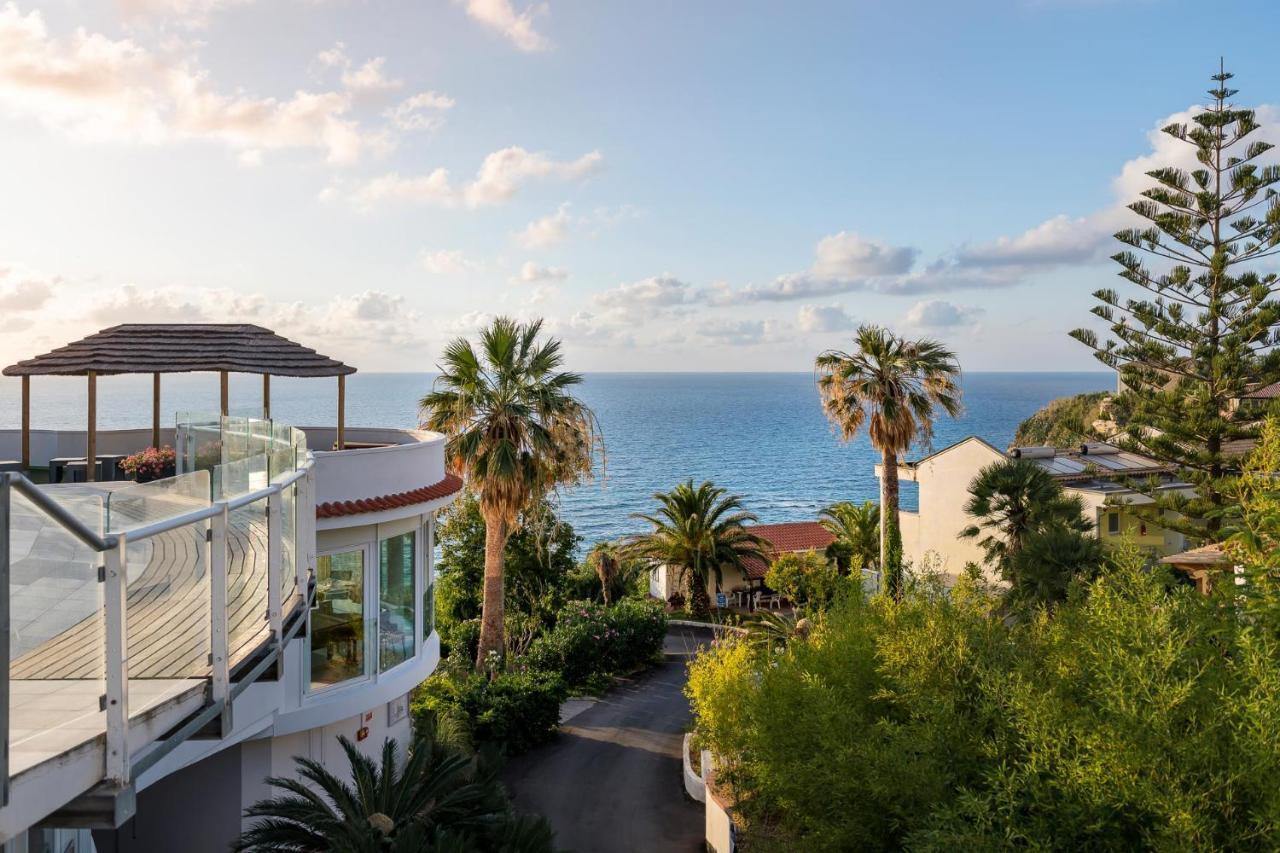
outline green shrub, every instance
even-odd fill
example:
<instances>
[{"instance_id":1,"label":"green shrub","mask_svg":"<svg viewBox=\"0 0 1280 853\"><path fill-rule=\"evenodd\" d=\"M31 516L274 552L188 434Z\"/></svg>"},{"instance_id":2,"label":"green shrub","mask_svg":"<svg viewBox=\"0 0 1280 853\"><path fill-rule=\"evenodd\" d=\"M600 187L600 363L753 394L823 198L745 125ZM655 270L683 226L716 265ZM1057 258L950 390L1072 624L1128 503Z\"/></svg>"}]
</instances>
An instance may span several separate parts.
<instances>
[{"instance_id":1,"label":"green shrub","mask_svg":"<svg viewBox=\"0 0 1280 853\"><path fill-rule=\"evenodd\" d=\"M1280 753L1273 738L1280 727L1280 641L1224 600L1200 596L1145 568L1137 555L1125 555L1087 587L1079 584L1054 612L1040 611L1020 621L1005 618L1000 596L966 577L948 594L936 583L911 584L899 604L886 596L846 595L820 618L808 640L791 639L782 650L730 641L703 655L693 664L689 686L698 732L721 758L722 772L749 821L781 833L783 850L993 850L1277 849L1280 845Z\"/></svg>"},{"instance_id":2,"label":"green shrub","mask_svg":"<svg viewBox=\"0 0 1280 853\"><path fill-rule=\"evenodd\" d=\"M490 680L486 675L471 673L441 672L432 676L418 688L412 701L415 718L433 714L452 730L463 729L473 748L491 744L501 748L509 755L519 754L552 738L558 728L560 705L567 696L563 682L555 675L542 672L504 672Z\"/></svg>"},{"instance_id":3,"label":"green shrub","mask_svg":"<svg viewBox=\"0 0 1280 853\"><path fill-rule=\"evenodd\" d=\"M574 687L585 685L596 675L630 671L652 660L661 649L666 630L666 617L662 606L656 602L627 599L610 608L588 601L571 602L559 613L555 628L533 642L516 664L518 669L559 674L567 685Z\"/></svg>"},{"instance_id":4,"label":"green shrub","mask_svg":"<svg viewBox=\"0 0 1280 853\"><path fill-rule=\"evenodd\" d=\"M771 565L766 575L765 584L799 606L810 606L815 609L823 609L835 599L844 582L834 561L810 549L804 552L781 554Z\"/></svg>"}]
</instances>

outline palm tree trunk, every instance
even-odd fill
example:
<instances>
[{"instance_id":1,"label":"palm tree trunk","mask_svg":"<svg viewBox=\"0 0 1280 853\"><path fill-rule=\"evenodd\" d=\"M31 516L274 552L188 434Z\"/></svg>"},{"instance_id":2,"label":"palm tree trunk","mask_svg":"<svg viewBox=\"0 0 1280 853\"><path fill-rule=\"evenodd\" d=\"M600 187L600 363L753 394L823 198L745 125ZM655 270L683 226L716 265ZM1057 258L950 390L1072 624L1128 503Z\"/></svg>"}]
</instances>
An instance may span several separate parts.
<instances>
[{"instance_id":1,"label":"palm tree trunk","mask_svg":"<svg viewBox=\"0 0 1280 853\"><path fill-rule=\"evenodd\" d=\"M887 564L894 559L894 552L890 546L890 529L899 530L899 484L897 454L889 449L883 449L882 455L881 501L880 514L880 547L881 581L889 586L890 591L897 597L900 593L900 579L895 576L900 573L900 567Z\"/></svg>"},{"instance_id":2,"label":"palm tree trunk","mask_svg":"<svg viewBox=\"0 0 1280 853\"><path fill-rule=\"evenodd\" d=\"M498 517L486 518L485 558L481 630L477 652L476 669L480 670L491 652L502 654L504 647L504 552L511 531L508 522Z\"/></svg>"}]
</instances>

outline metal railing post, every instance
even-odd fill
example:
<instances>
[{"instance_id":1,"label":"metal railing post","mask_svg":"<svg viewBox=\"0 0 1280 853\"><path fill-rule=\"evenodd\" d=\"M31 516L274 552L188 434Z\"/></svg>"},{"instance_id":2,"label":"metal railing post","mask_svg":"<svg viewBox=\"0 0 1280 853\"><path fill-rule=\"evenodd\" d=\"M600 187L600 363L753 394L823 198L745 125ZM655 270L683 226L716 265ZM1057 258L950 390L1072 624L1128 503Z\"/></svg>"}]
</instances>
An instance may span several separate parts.
<instances>
[{"instance_id":1,"label":"metal railing post","mask_svg":"<svg viewBox=\"0 0 1280 853\"><path fill-rule=\"evenodd\" d=\"M3 730L3 747L0 752L0 806L7 806L9 802L9 762L10 740L9 712L10 678L9 664L10 656L10 542L11 538L10 483L8 474L0 473L0 658L3 662L3 673L0 677L0 726Z\"/></svg>"},{"instance_id":2,"label":"metal railing post","mask_svg":"<svg viewBox=\"0 0 1280 853\"><path fill-rule=\"evenodd\" d=\"M221 511L210 519L209 538L210 551L211 619L211 697L213 701L222 703L223 711L220 717L220 736L225 737L230 733L232 725L232 704L229 673L230 662L228 627L228 543L229 511L226 502L219 502Z\"/></svg>"},{"instance_id":3,"label":"metal railing post","mask_svg":"<svg viewBox=\"0 0 1280 853\"><path fill-rule=\"evenodd\" d=\"M130 781L130 751L128 737L128 659L127 636L127 563L126 536L122 533L115 535L115 543L104 552L104 593L105 657L105 708L107 720L105 779L123 787Z\"/></svg>"},{"instance_id":4,"label":"metal railing post","mask_svg":"<svg viewBox=\"0 0 1280 853\"><path fill-rule=\"evenodd\" d=\"M315 563L316 541L315 489L314 482L315 470L313 465L303 478L298 481L298 491L295 506L298 522L296 529L297 541L302 544L295 559L300 594L305 597L310 578L314 570Z\"/></svg>"},{"instance_id":5,"label":"metal railing post","mask_svg":"<svg viewBox=\"0 0 1280 853\"><path fill-rule=\"evenodd\" d=\"M274 643L279 644L283 635L282 614L282 579L283 557L282 493L276 492L268 496L266 511L268 530L268 609L267 616Z\"/></svg>"}]
</instances>

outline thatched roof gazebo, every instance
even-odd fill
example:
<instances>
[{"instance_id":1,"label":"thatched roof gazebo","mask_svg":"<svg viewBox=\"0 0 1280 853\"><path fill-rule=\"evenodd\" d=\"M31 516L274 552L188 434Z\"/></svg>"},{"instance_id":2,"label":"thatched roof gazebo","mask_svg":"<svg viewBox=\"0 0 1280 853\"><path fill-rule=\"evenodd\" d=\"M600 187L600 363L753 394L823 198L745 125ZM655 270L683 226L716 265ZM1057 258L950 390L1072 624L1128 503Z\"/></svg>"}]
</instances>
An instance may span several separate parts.
<instances>
[{"instance_id":1,"label":"thatched roof gazebo","mask_svg":"<svg viewBox=\"0 0 1280 853\"><path fill-rule=\"evenodd\" d=\"M87 478L94 478L96 451L96 378L100 375L153 374L153 445L159 445L161 373L218 372L220 376L220 413L228 414L229 388L228 377L231 372L257 374L263 376L263 417L270 418L270 376L338 377L337 447L343 449L345 434L345 377L356 369L282 337L263 327L245 324L125 324L109 328L80 340L3 369L3 376L22 376L22 461L24 468L30 465L30 377L35 376L87 376L88 386Z\"/></svg>"}]
</instances>

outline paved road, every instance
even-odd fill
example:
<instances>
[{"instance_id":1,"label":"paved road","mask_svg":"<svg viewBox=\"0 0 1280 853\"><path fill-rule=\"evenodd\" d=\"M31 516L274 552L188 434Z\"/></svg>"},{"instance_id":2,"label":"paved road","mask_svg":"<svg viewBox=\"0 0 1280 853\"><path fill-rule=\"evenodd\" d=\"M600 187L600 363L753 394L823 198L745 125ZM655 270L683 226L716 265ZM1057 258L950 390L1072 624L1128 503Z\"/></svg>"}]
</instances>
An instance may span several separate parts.
<instances>
[{"instance_id":1,"label":"paved road","mask_svg":"<svg viewBox=\"0 0 1280 853\"><path fill-rule=\"evenodd\" d=\"M673 627L666 638L666 660L661 666L610 692L605 698L568 720L555 741L513 760L503 773L517 808L546 815L556 831L556 846L579 853L610 853L614 851L703 851L704 807L685 796L682 780L681 742L691 714L682 692L686 677L686 662L696 647L710 640L710 634Z\"/></svg>"}]
</instances>

